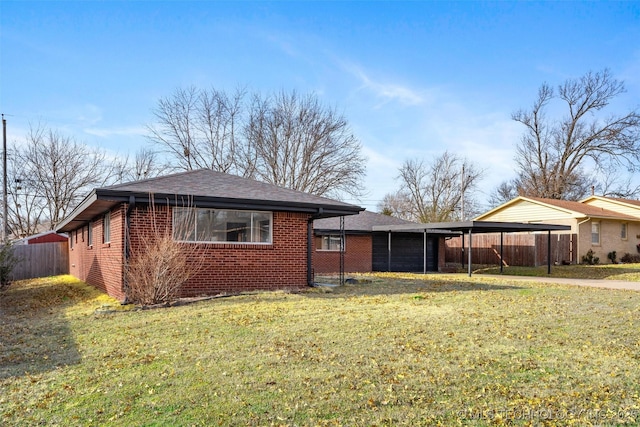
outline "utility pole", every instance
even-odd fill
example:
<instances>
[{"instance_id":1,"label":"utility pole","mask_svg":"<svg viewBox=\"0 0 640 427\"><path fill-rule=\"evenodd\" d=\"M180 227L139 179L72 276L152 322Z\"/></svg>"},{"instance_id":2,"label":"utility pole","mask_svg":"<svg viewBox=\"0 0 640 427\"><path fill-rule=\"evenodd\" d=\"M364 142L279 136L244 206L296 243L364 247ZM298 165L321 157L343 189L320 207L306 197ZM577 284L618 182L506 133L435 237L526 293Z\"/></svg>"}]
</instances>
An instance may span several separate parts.
<instances>
[{"instance_id":1,"label":"utility pole","mask_svg":"<svg viewBox=\"0 0 640 427\"><path fill-rule=\"evenodd\" d=\"M6 130L6 119L4 118L4 114L2 114L3 136L3 241L5 244L8 240L9 235L8 218L8 200L7 181L7 153Z\"/></svg>"}]
</instances>

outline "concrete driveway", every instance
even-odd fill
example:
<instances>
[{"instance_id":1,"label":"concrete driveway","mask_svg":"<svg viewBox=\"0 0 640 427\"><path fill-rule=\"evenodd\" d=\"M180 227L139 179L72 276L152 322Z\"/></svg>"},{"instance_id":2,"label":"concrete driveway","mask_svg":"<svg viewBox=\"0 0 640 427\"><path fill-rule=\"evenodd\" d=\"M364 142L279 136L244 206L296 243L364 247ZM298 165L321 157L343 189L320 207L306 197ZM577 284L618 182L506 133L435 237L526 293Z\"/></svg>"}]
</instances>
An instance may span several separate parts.
<instances>
[{"instance_id":1,"label":"concrete driveway","mask_svg":"<svg viewBox=\"0 0 640 427\"><path fill-rule=\"evenodd\" d=\"M512 281L523 281L543 283L555 283L599 288L631 290L640 291L640 282L636 282L616 280L592 279L580 279L566 278L523 276L503 275L483 274L476 274L475 277L491 277L505 279Z\"/></svg>"}]
</instances>

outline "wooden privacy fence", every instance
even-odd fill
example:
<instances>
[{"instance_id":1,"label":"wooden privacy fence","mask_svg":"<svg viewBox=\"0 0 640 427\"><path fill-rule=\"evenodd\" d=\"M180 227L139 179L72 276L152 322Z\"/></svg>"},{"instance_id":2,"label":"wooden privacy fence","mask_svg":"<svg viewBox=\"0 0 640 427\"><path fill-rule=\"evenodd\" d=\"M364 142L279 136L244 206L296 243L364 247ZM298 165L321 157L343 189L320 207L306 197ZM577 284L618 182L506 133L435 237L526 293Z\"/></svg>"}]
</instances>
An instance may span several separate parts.
<instances>
[{"instance_id":1,"label":"wooden privacy fence","mask_svg":"<svg viewBox=\"0 0 640 427\"><path fill-rule=\"evenodd\" d=\"M547 233L536 234L532 233L504 233L503 238L503 259L506 265L517 266L539 266L547 264L548 238ZM500 265L500 233L490 233L488 234L472 234L472 264ZM555 234L551 233L551 263L561 264L566 263L577 263L575 248L577 240L577 234ZM461 236L446 240L445 262L450 263L462 263L462 253L461 249L462 241ZM468 235L464 235L465 253L465 264L467 261Z\"/></svg>"},{"instance_id":2,"label":"wooden privacy fence","mask_svg":"<svg viewBox=\"0 0 640 427\"><path fill-rule=\"evenodd\" d=\"M69 259L68 242L56 242L52 243L45 243L26 245L17 245L13 246L15 255L19 260L11 275L12 280L18 280L64 274L69 274Z\"/></svg>"}]
</instances>

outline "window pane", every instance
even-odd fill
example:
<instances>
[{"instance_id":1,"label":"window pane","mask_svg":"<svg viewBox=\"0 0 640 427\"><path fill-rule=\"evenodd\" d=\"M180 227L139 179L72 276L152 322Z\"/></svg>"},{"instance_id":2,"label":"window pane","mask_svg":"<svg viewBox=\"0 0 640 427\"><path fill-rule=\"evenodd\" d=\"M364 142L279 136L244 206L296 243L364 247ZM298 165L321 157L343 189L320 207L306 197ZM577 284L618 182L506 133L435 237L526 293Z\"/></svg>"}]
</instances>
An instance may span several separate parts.
<instances>
[{"instance_id":1,"label":"window pane","mask_svg":"<svg viewBox=\"0 0 640 427\"><path fill-rule=\"evenodd\" d=\"M251 241L254 242L267 243L271 242L271 213L256 212L253 213L252 230L252 237Z\"/></svg>"},{"instance_id":2,"label":"window pane","mask_svg":"<svg viewBox=\"0 0 640 427\"><path fill-rule=\"evenodd\" d=\"M622 224L621 227L621 238L623 239L627 239L627 224Z\"/></svg>"},{"instance_id":3,"label":"window pane","mask_svg":"<svg viewBox=\"0 0 640 427\"><path fill-rule=\"evenodd\" d=\"M196 230L197 236L196 241L216 241L215 230L215 219L216 211L209 209L197 209Z\"/></svg>"},{"instance_id":4,"label":"window pane","mask_svg":"<svg viewBox=\"0 0 640 427\"><path fill-rule=\"evenodd\" d=\"M108 213L104 215L103 220L103 243L107 243L110 242L110 214Z\"/></svg>"},{"instance_id":5,"label":"window pane","mask_svg":"<svg viewBox=\"0 0 640 427\"><path fill-rule=\"evenodd\" d=\"M598 223L592 223L592 244L599 244L600 240L599 238L600 230L600 224Z\"/></svg>"},{"instance_id":6,"label":"window pane","mask_svg":"<svg viewBox=\"0 0 640 427\"><path fill-rule=\"evenodd\" d=\"M328 236L323 236L322 245L322 249L327 250L335 251L339 251L341 247L341 239L340 235L326 235Z\"/></svg>"},{"instance_id":7,"label":"window pane","mask_svg":"<svg viewBox=\"0 0 640 427\"><path fill-rule=\"evenodd\" d=\"M251 212L231 211L227 211L227 215L225 227L226 229L226 242L245 242L249 241L249 233L251 225Z\"/></svg>"},{"instance_id":8,"label":"window pane","mask_svg":"<svg viewBox=\"0 0 640 427\"><path fill-rule=\"evenodd\" d=\"M188 208L174 208L173 213L173 235L175 240L182 241L195 241L194 209Z\"/></svg>"}]
</instances>

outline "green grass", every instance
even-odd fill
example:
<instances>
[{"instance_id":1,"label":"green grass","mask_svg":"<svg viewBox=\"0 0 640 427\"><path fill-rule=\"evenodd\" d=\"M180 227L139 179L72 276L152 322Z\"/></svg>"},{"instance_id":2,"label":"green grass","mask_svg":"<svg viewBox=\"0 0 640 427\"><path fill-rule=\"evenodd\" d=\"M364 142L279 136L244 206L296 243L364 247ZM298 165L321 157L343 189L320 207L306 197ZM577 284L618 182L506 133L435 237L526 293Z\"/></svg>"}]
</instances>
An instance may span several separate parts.
<instances>
[{"instance_id":1,"label":"green grass","mask_svg":"<svg viewBox=\"0 0 640 427\"><path fill-rule=\"evenodd\" d=\"M542 276L564 278L591 279L623 280L626 281L640 281L640 264L605 264L603 265L566 265L552 266L550 275L548 274L547 266L531 267L522 267L512 266L503 268L503 274L523 276ZM487 274L500 274L500 269L498 265L491 267L479 267L474 269L474 273Z\"/></svg>"},{"instance_id":2,"label":"green grass","mask_svg":"<svg viewBox=\"0 0 640 427\"><path fill-rule=\"evenodd\" d=\"M177 307L149 310L120 309L116 302L69 276L18 282L0 295L0 425L126 426L209 425L236 426L557 425L636 425L640 419L640 292L509 282L496 277L478 276L387 274L362 276L360 284L298 293L270 292L215 299Z\"/></svg>"}]
</instances>

